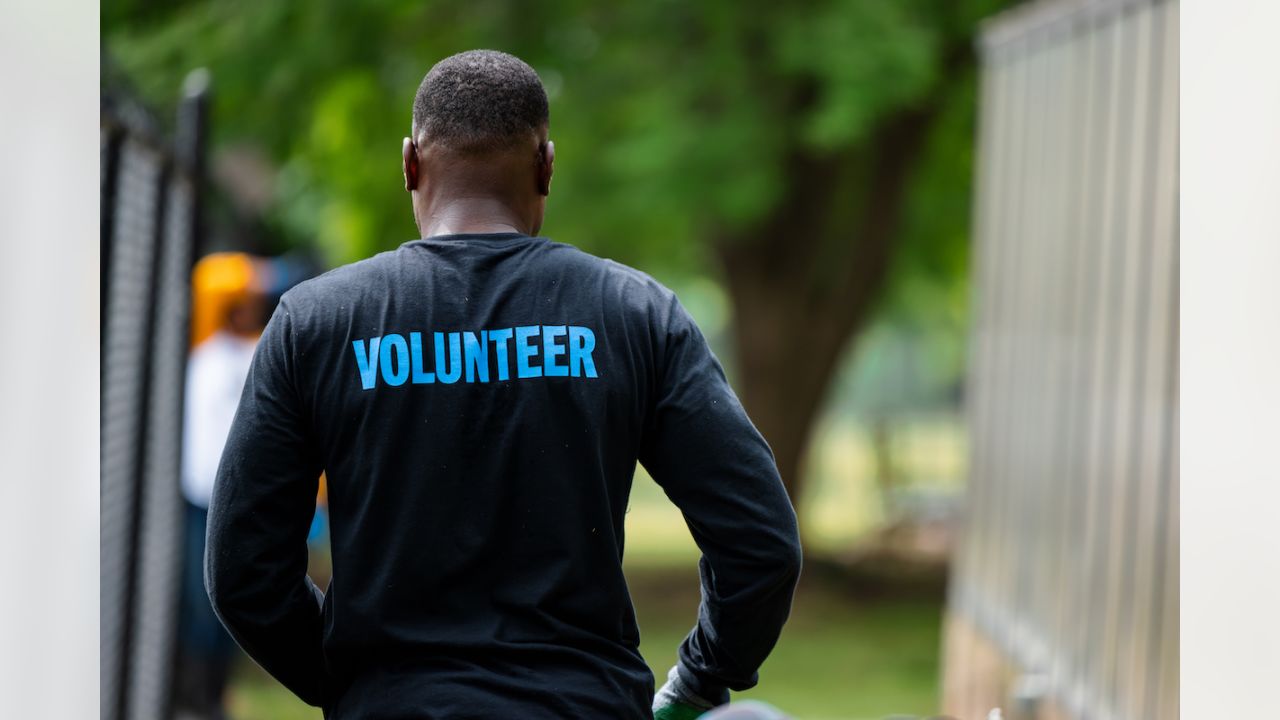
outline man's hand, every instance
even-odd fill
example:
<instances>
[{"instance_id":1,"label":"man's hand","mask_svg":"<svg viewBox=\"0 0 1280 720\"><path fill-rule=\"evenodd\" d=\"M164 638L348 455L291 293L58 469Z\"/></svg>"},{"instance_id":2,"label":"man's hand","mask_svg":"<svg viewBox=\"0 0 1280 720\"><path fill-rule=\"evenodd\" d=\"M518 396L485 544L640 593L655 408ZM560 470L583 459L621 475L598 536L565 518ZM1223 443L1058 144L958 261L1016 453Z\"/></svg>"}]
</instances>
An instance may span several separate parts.
<instances>
[{"instance_id":1,"label":"man's hand","mask_svg":"<svg viewBox=\"0 0 1280 720\"><path fill-rule=\"evenodd\" d=\"M654 697L653 710L655 720L694 720L714 707L713 703L694 694L680 678L677 667L673 667L669 671L667 681Z\"/></svg>"}]
</instances>

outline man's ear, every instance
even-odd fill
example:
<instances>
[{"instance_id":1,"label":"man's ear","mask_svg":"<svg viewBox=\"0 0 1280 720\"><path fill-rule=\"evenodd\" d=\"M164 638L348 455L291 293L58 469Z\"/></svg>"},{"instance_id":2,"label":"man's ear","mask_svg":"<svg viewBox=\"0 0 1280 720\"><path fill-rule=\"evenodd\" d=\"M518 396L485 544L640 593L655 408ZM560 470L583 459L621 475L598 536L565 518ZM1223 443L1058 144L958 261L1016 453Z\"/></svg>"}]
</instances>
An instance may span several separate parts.
<instances>
[{"instance_id":1,"label":"man's ear","mask_svg":"<svg viewBox=\"0 0 1280 720\"><path fill-rule=\"evenodd\" d=\"M538 192L543 196L549 195L554 163L554 143L551 141L547 141L539 146L537 179L538 187Z\"/></svg>"},{"instance_id":2,"label":"man's ear","mask_svg":"<svg viewBox=\"0 0 1280 720\"><path fill-rule=\"evenodd\" d=\"M412 193L417 189L419 181L419 163L416 145L410 137L404 137L402 145L402 166L406 192Z\"/></svg>"}]
</instances>

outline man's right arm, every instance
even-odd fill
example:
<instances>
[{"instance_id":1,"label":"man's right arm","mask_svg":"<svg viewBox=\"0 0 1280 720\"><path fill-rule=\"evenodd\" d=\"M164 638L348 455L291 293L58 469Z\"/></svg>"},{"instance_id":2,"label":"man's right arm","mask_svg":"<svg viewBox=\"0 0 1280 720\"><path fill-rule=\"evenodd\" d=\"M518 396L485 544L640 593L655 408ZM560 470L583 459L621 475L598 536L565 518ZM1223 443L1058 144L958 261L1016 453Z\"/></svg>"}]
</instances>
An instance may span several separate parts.
<instances>
[{"instance_id":1,"label":"man's right arm","mask_svg":"<svg viewBox=\"0 0 1280 720\"><path fill-rule=\"evenodd\" d=\"M757 670L772 649L788 616L801 565L801 552L794 510L783 486L772 453L747 416L700 331L674 297L665 317L659 360L658 385L642 445L641 462L683 514L702 555L700 563L702 597L697 624L680 646L677 685L716 706L728 701L728 690L742 691L757 684Z\"/></svg>"},{"instance_id":2,"label":"man's right arm","mask_svg":"<svg viewBox=\"0 0 1280 720\"><path fill-rule=\"evenodd\" d=\"M286 295L261 337L224 450L209 510L206 556L206 585L215 614L247 654L303 701L319 707L324 702L323 595L307 576L308 551L306 541L314 513L321 462L306 429L306 414L296 389L292 320Z\"/></svg>"}]
</instances>

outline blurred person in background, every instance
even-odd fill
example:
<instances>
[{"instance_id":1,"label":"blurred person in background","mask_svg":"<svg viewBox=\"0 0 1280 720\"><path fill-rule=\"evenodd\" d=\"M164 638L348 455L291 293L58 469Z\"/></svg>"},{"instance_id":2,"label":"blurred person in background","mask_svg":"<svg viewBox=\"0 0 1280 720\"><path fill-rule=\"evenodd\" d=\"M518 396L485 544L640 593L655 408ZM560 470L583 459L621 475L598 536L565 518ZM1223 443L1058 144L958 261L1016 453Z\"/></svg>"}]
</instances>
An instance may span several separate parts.
<instances>
[{"instance_id":1,"label":"blurred person in background","mask_svg":"<svg viewBox=\"0 0 1280 720\"><path fill-rule=\"evenodd\" d=\"M214 615L204 589L203 566L208 510L217 469L255 349L265 323L266 263L241 253L216 253L202 258L195 267L192 283L192 349L187 368L183 436L181 485L185 503L183 580L180 610L177 706L184 717L223 718L223 697L236 645Z\"/></svg>"}]
</instances>

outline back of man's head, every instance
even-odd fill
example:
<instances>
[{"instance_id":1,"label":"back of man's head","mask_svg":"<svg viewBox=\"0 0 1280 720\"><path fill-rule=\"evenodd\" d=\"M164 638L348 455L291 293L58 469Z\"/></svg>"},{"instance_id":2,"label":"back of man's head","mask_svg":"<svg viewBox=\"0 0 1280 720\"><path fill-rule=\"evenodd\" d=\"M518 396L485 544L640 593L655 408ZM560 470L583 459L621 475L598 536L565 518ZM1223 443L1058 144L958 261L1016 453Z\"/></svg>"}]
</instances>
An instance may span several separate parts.
<instances>
[{"instance_id":1,"label":"back of man's head","mask_svg":"<svg viewBox=\"0 0 1280 720\"><path fill-rule=\"evenodd\" d=\"M528 64L510 54L491 50L473 50L454 55L440 61L427 73L416 94L413 115L414 140L461 153L480 153L506 149L519 144L545 128L549 119L548 99L538 76Z\"/></svg>"}]
</instances>

